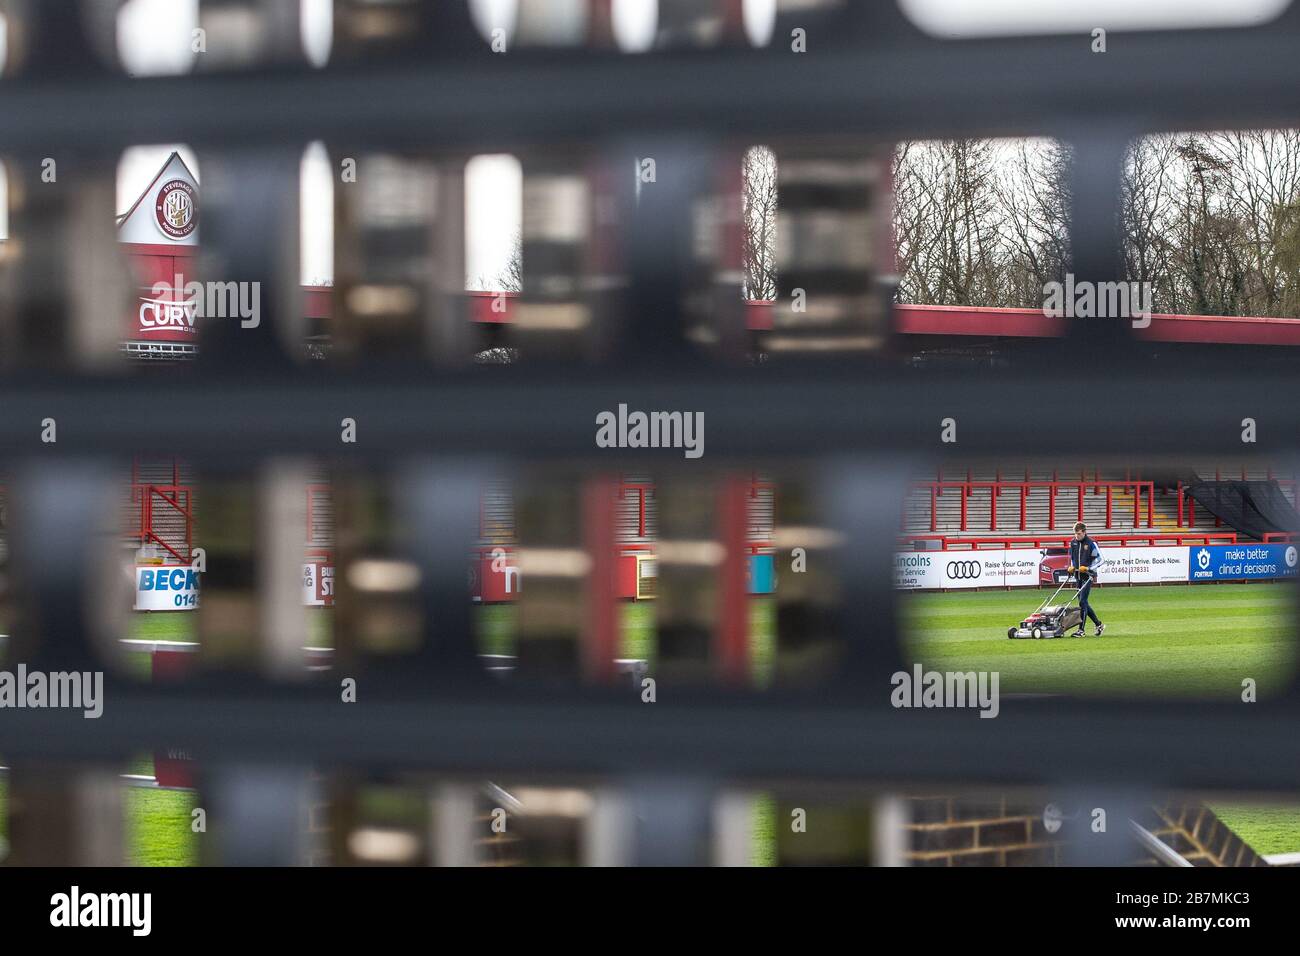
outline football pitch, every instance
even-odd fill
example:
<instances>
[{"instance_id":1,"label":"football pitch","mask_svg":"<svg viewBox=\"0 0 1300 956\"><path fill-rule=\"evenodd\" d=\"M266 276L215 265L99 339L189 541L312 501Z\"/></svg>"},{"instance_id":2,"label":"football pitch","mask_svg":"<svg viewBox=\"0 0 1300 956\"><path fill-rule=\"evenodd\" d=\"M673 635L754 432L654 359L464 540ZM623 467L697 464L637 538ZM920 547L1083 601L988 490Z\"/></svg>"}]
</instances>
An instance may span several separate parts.
<instances>
[{"instance_id":1,"label":"football pitch","mask_svg":"<svg viewBox=\"0 0 1300 956\"><path fill-rule=\"evenodd\" d=\"M1006 631L1034 610L1051 592L1045 589L900 594L901 620L908 659L938 671L999 671L1001 693L1075 693L1140 696L1240 697L1244 678L1254 678L1260 699L1281 692L1291 680L1295 664L1293 587L1283 584L1253 583L1236 585L1094 588L1091 604L1107 627L1102 637L1076 638L1014 640L1006 638Z\"/></svg>"},{"instance_id":2,"label":"football pitch","mask_svg":"<svg viewBox=\"0 0 1300 956\"><path fill-rule=\"evenodd\" d=\"M1102 638L1009 641L1005 630L1033 610L1050 592L1043 590L901 594L900 600L908 658L936 670L998 670L1001 692L1141 694L1238 697L1243 677L1255 678L1261 697L1280 690L1292 677L1295 653L1289 635L1294 608L1289 587L1267 584L1150 588L1097 588L1092 602L1108 628ZM198 861L198 838L190 829L190 812L198 803L194 793L131 787L124 794L128 863L147 866L192 865ZM1214 804L1213 810L1259 853L1300 852L1300 808ZM751 610L751 647L758 684L770 677L777 642L774 601L754 600ZM620 652L627 656L654 658L654 606L647 602L623 606ZM507 606L484 606L475 610L483 652L511 653L517 608ZM195 640L192 614L165 613L133 615L132 638L155 640ZM6 834L7 781L0 774L0 847ZM151 775L153 758L144 754L123 772ZM315 643L328 644L328 614L313 625ZM148 654L129 654L142 679L149 674ZM771 851L771 838L757 840L756 847Z\"/></svg>"},{"instance_id":3,"label":"football pitch","mask_svg":"<svg viewBox=\"0 0 1300 956\"><path fill-rule=\"evenodd\" d=\"M1293 678L1295 666L1293 588L1286 584L1254 583L1225 585L1095 588L1090 602L1106 626L1104 636L1081 638L1011 640L1005 631L1033 611L1051 592L1045 589L900 594L901 621L908 658L936 671L999 671L1001 693L1073 693L1097 695L1240 698L1243 678L1254 678L1259 697L1280 693ZM1213 811L1259 854L1300 852L1300 808L1212 804Z\"/></svg>"}]
</instances>

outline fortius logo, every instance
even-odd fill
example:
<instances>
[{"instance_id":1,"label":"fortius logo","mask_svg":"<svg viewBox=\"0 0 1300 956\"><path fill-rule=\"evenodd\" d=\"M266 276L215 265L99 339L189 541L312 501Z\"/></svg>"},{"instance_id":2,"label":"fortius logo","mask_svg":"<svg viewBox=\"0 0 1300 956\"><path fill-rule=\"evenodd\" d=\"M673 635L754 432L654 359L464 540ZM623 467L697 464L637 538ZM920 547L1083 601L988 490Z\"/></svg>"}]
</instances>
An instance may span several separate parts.
<instances>
[{"instance_id":1,"label":"fortius logo","mask_svg":"<svg viewBox=\"0 0 1300 956\"><path fill-rule=\"evenodd\" d=\"M916 663L912 672L898 671L892 675L891 705L897 709L924 708L978 708L980 718L997 718L1000 708L999 686L1000 672L950 672L924 671L922 664Z\"/></svg>"},{"instance_id":2,"label":"fortius logo","mask_svg":"<svg viewBox=\"0 0 1300 956\"><path fill-rule=\"evenodd\" d=\"M1145 328L1150 325L1153 296L1152 284L1148 282L1076 282L1073 273L1067 273L1064 283L1054 281L1045 284L1043 288L1044 299L1043 312L1052 317L1085 318L1117 318L1132 319L1134 328Z\"/></svg>"},{"instance_id":3,"label":"fortius logo","mask_svg":"<svg viewBox=\"0 0 1300 956\"><path fill-rule=\"evenodd\" d=\"M196 320L204 318L239 318L243 328L254 328L260 325L260 282L185 281L182 275L176 274L171 284L164 282L153 283L150 290L152 298L142 298L139 313L140 331L164 328L193 331Z\"/></svg>"},{"instance_id":4,"label":"fortius logo","mask_svg":"<svg viewBox=\"0 0 1300 956\"><path fill-rule=\"evenodd\" d=\"M1205 548L1200 548L1195 555L1195 567L1192 571L1191 577L1194 579L1211 579L1215 577L1215 572L1211 567L1213 557L1210 551Z\"/></svg>"},{"instance_id":5,"label":"fortius logo","mask_svg":"<svg viewBox=\"0 0 1300 956\"><path fill-rule=\"evenodd\" d=\"M0 670L0 709L53 708L82 709L84 719L97 719L103 714L103 672L55 672L29 671L25 664L19 663L15 671Z\"/></svg>"},{"instance_id":6,"label":"fortius logo","mask_svg":"<svg viewBox=\"0 0 1300 956\"><path fill-rule=\"evenodd\" d=\"M596 445L601 448L681 448L686 459L698 459L704 454L704 412L628 411L627 404L619 404L617 411L602 411L596 415Z\"/></svg>"},{"instance_id":7,"label":"fortius logo","mask_svg":"<svg viewBox=\"0 0 1300 956\"><path fill-rule=\"evenodd\" d=\"M141 937L151 935L151 893L84 893L74 884L68 893L56 893L51 898L50 926L61 928L130 928L134 936Z\"/></svg>"}]
</instances>

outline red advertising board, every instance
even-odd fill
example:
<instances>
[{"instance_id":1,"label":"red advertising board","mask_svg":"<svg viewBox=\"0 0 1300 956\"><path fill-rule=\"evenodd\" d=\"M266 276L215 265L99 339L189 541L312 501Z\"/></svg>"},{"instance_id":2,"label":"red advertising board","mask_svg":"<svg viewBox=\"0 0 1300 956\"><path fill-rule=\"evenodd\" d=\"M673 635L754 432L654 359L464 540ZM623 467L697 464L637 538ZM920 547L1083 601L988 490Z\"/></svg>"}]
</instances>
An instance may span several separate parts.
<instances>
[{"instance_id":1,"label":"red advertising board","mask_svg":"<svg viewBox=\"0 0 1300 956\"><path fill-rule=\"evenodd\" d=\"M497 548L474 561L471 571L471 588L473 597L485 603L497 603L517 600L521 584L516 555L511 549Z\"/></svg>"},{"instance_id":2,"label":"red advertising board","mask_svg":"<svg viewBox=\"0 0 1300 956\"><path fill-rule=\"evenodd\" d=\"M195 318L199 304L186 294L185 284L196 281L195 268L197 247L191 246L124 245L131 270L136 292L127 322L126 339L132 341L193 343L197 334Z\"/></svg>"},{"instance_id":3,"label":"red advertising board","mask_svg":"<svg viewBox=\"0 0 1300 956\"><path fill-rule=\"evenodd\" d=\"M471 592L474 599L486 603L499 603L517 601L523 584L518 567L518 557L514 549L499 547L482 553L477 559L472 561L470 572ZM616 577L617 597L635 600L638 593L637 552L618 555Z\"/></svg>"},{"instance_id":4,"label":"red advertising board","mask_svg":"<svg viewBox=\"0 0 1300 956\"><path fill-rule=\"evenodd\" d=\"M154 751L154 776L159 787L194 789L194 760L187 752L176 748Z\"/></svg>"}]
</instances>

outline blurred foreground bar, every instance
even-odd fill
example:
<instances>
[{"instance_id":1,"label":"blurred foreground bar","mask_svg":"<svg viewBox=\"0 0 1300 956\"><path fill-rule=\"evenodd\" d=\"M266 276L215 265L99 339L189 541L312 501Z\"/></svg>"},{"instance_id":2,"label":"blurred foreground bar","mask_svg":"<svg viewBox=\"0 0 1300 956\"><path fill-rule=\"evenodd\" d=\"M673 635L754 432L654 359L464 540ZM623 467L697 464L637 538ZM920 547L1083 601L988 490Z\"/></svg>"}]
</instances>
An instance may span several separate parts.
<instances>
[{"instance_id":1,"label":"blurred foreground bar","mask_svg":"<svg viewBox=\"0 0 1300 956\"><path fill-rule=\"evenodd\" d=\"M873 217L890 215L886 199L875 194L880 180L880 162L863 147L826 147L780 148L777 157L778 178L777 299L773 312L773 330L764 343L775 354L861 351L878 348L885 342L888 313L874 278L882 250L877 248L879 233Z\"/></svg>"},{"instance_id":2,"label":"blurred foreground bar","mask_svg":"<svg viewBox=\"0 0 1300 956\"><path fill-rule=\"evenodd\" d=\"M336 354L343 362L425 356L445 365L467 362L470 350L464 291L464 160L357 152L341 142L334 149L344 167L355 167L335 189L337 274L331 336Z\"/></svg>"}]
</instances>

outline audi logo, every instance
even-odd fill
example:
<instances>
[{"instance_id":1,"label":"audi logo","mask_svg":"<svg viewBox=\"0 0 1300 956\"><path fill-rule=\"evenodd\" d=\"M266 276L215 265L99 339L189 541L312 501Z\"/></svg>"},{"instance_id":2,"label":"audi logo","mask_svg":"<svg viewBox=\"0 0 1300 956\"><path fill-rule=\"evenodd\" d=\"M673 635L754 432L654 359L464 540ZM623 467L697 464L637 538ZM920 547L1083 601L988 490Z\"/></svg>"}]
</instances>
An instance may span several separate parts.
<instances>
[{"instance_id":1,"label":"audi logo","mask_svg":"<svg viewBox=\"0 0 1300 956\"><path fill-rule=\"evenodd\" d=\"M963 579L978 579L982 572L981 562L975 561L951 561L947 564L946 571L947 577L952 580Z\"/></svg>"}]
</instances>

